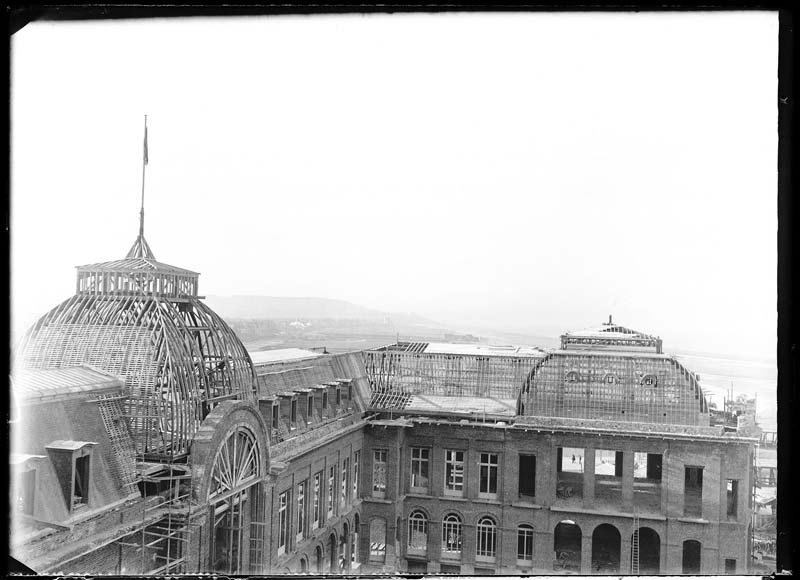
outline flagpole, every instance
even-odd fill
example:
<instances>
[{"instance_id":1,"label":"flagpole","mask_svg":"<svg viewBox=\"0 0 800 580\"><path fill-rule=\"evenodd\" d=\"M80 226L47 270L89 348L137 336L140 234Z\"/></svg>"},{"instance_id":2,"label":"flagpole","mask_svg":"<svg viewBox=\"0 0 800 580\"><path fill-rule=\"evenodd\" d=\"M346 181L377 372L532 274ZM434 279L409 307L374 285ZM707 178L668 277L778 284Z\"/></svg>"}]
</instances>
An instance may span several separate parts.
<instances>
[{"instance_id":1,"label":"flagpole","mask_svg":"<svg viewBox=\"0 0 800 580\"><path fill-rule=\"evenodd\" d=\"M147 140L147 114L144 117L144 146L143 155L142 178L141 206L140 209L140 227L139 236L143 238L144 210L145 177L146 173L145 172L148 161Z\"/></svg>"}]
</instances>

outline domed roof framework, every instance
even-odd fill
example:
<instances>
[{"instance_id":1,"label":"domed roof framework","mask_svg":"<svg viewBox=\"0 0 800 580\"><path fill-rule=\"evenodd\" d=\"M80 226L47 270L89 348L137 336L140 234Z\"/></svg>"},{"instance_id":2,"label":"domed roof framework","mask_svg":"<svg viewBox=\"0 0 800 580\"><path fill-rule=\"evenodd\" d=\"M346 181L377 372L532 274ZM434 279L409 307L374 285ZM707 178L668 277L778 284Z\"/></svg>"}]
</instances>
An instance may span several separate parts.
<instances>
[{"instance_id":1,"label":"domed roof framework","mask_svg":"<svg viewBox=\"0 0 800 580\"><path fill-rule=\"evenodd\" d=\"M197 293L197 273L157 262L150 250L147 256L129 256L123 260L78 267L77 293L42 317L26 335L19 349L23 368L57 368L87 364L124 378L128 395L126 411L138 456L150 460L174 459L187 453L193 436L202 420L218 402L229 399L254 399L256 379L249 355L239 339L228 325L201 301Z\"/></svg>"}]
</instances>

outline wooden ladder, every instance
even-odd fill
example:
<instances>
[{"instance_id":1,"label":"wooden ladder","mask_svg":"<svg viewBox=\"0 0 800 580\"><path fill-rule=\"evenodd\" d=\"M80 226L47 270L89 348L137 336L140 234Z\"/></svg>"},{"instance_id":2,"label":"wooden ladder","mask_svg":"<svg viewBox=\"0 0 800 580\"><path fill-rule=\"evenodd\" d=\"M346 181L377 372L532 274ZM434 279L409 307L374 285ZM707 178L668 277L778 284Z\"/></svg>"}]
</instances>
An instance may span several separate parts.
<instances>
[{"instance_id":1,"label":"wooden ladder","mask_svg":"<svg viewBox=\"0 0 800 580\"><path fill-rule=\"evenodd\" d=\"M639 518L638 514L634 512L633 521L633 531L631 547L631 575L639 575Z\"/></svg>"}]
</instances>

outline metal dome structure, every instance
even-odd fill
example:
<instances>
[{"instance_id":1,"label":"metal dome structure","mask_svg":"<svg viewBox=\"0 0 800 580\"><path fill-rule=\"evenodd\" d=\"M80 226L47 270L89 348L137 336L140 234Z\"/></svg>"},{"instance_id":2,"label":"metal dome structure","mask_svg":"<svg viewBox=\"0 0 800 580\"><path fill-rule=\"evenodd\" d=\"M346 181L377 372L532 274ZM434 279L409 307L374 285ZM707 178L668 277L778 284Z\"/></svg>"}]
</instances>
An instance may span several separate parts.
<instances>
[{"instance_id":1,"label":"metal dome structure","mask_svg":"<svg viewBox=\"0 0 800 580\"><path fill-rule=\"evenodd\" d=\"M125 379L126 395L126 413L139 459L158 461L178 459L189 452L191 440L203 419L218 402L231 399L254 400L256 378L250 357L242 343L229 326L203 302L197 293L199 273L158 262L146 242L140 225L139 236L124 260L78 266L76 294L43 316L25 335L19 349L18 366L23 369L52 369L87 364Z\"/></svg>"}]
</instances>

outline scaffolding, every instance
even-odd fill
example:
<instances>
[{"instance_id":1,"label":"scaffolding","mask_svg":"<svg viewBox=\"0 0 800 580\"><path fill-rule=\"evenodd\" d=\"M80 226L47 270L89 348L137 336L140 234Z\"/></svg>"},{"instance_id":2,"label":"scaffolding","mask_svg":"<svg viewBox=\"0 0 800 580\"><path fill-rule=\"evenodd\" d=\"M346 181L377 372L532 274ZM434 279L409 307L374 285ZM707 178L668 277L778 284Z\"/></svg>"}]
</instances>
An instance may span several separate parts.
<instances>
[{"instance_id":1,"label":"scaffolding","mask_svg":"<svg viewBox=\"0 0 800 580\"><path fill-rule=\"evenodd\" d=\"M127 569L125 573L134 573L152 575L162 575L181 574L186 572L186 545L191 540L190 499L190 482L191 476L185 466L159 464L155 466L140 463L141 472L138 481L143 497L141 521L141 529L117 541L121 551L127 548L134 550L131 558L126 559L126 566L132 566L138 562L138 569Z\"/></svg>"}]
</instances>

